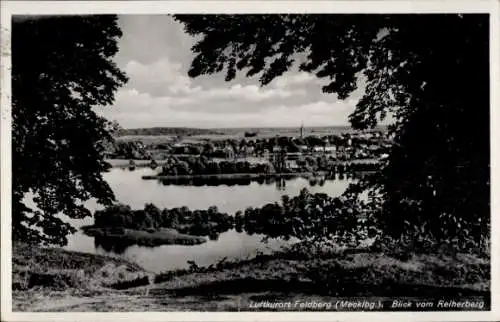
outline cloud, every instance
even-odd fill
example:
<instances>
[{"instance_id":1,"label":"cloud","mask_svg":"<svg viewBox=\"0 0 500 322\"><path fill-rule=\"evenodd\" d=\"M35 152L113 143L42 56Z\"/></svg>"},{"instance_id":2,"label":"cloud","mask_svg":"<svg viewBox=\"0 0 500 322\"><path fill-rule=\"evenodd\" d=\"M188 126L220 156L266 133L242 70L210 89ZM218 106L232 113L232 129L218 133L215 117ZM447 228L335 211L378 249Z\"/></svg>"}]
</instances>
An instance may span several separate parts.
<instances>
[{"instance_id":1,"label":"cloud","mask_svg":"<svg viewBox=\"0 0 500 322\"><path fill-rule=\"evenodd\" d=\"M188 76L181 63L173 62L167 57L161 59L149 64L144 64L133 60L128 62L124 69L130 79L126 89L133 89L143 93L150 93L151 95L160 97L166 95L184 97L186 103L197 100L230 99L240 99L257 102L268 99L277 98L287 98L296 95L306 95L305 91L301 90L290 91L282 87L272 88L263 88L256 85L246 85L236 84L230 85L226 83L219 87L205 88L199 85L195 86L193 81Z\"/></svg>"},{"instance_id":2,"label":"cloud","mask_svg":"<svg viewBox=\"0 0 500 322\"><path fill-rule=\"evenodd\" d=\"M310 73L303 72L299 72L291 73L289 72L273 81L274 84L276 88L286 88L298 85L302 85L308 83L318 82L318 80L315 76Z\"/></svg>"},{"instance_id":3,"label":"cloud","mask_svg":"<svg viewBox=\"0 0 500 322\"><path fill-rule=\"evenodd\" d=\"M211 101L201 100L192 100L188 97L174 97L170 96L154 97L147 93L141 93L134 89L120 91L117 96L115 107L97 110L99 114L109 119L117 120L122 126L127 128L157 126L224 127L235 127L298 126L302 121L308 126L342 125L347 123L347 117L354 108L356 100L350 100L346 102L340 102L328 97L321 101L292 104L282 104L281 100L264 101L261 105L251 101L242 100L236 101L221 101L215 98Z\"/></svg>"},{"instance_id":4,"label":"cloud","mask_svg":"<svg viewBox=\"0 0 500 322\"><path fill-rule=\"evenodd\" d=\"M135 113L150 113L152 120L158 114L165 113L167 107L169 111L200 112L209 112L215 114L224 114L231 115L264 110L273 104L284 103L291 105L308 101L307 92L303 89L294 89L280 88L271 86L263 87L253 84L244 85L237 83L205 84L197 85L195 81L186 76L185 68L180 63L172 61L169 57L164 57L148 64L132 60L127 63L124 69L130 79L126 87L118 91L112 114L116 112L122 116L130 111L135 111ZM300 76L292 79L294 83L304 78ZM227 119L229 123L232 119Z\"/></svg>"},{"instance_id":5,"label":"cloud","mask_svg":"<svg viewBox=\"0 0 500 322\"><path fill-rule=\"evenodd\" d=\"M149 64L144 64L134 60L129 61L126 65L124 69L130 79L127 87L135 89L141 92L148 92L154 95L160 96L167 93L174 94L188 94L199 89L195 88L191 88L191 80L183 70L181 64L176 62L171 61L169 57L163 57L163 58Z\"/></svg>"},{"instance_id":6,"label":"cloud","mask_svg":"<svg viewBox=\"0 0 500 322\"><path fill-rule=\"evenodd\" d=\"M235 84L228 88L216 88L209 90L198 92L197 97L201 98L205 98L209 99L214 98L245 99L243 100L258 102L264 100L275 98L288 98L295 95L306 95L305 91L294 91L294 92L281 89L268 89L262 88L256 85L249 85L243 86L239 84Z\"/></svg>"},{"instance_id":7,"label":"cloud","mask_svg":"<svg viewBox=\"0 0 500 322\"><path fill-rule=\"evenodd\" d=\"M115 104L111 108L97 109L98 113L109 119L116 120L125 128L160 126L223 127L299 126L302 121L308 126L347 125L347 117L353 110L360 93L356 92L351 100L338 101L335 95L326 95L321 92L321 86L324 81L309 73L292 70L277 78L269 85L262 87L258 84L258 78L247 78L240 74L231 82L225 82L223 74L206 75L193 79L188 77L187 73L193 56L190 49L194 42L190 36L184 33L181 25L168 16L121 16L119 20L124 35L119 43L120 52L114 61L129 75L129 83L117 92Z\"/></svg>"}]
</instances>

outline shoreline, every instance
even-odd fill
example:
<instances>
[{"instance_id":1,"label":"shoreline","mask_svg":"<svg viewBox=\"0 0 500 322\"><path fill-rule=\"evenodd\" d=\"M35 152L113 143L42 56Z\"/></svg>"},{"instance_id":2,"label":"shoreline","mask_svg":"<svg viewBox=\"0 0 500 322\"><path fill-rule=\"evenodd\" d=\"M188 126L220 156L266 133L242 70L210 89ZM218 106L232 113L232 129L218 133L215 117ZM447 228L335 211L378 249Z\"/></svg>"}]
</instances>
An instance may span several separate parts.
<instances>
[{"instance_id":1,"label":"shoreline","mask_svg":"<svg viewBox=\"0 0 500 322\"><path fill-rule=\"evenodd\" d=\"M318 171L316 172L303 172L281 173L264 174L254 173L243 173L221 174L212 174L190 175L146 175L142 176L142 180L167 180L190 179L207 179L211 178L222 179L253 179L282 178L307 177L312 177L311 179L319 180L323 177L327 176L330 173L326 171ZM354 171L350 172L342 172L342 174L351 173L373 173L376 171ZM328 180L326 177L322 179Z\"/></svg>"},{"instance_id":2,"label":"shoreline","mask_svg":"<svg viewBox=\"0 0 500 322\"><path fill-rule=\"evenodd\" d=\"M91 225L79 228L88 236L100 238L104 238L109 242L114 242L125 246L129 244L135 244L141 246L181 245L198 245L207 242L207 239L203 237L181 233L174 229L168 228L161 228L153 231L149 231L125 228L99 227Z\"/></svg>"},{"instance_id":3,"label":"shoreline","mask_svg":"<svg viewBox=\"0 0 500 322\"><path fill-rule=\"evenodd\" d=\"M129 163L131 161L128 159L105 159L104 161L110 164L112 169L113 168L127 168L131 167ZM134 166L135 168L150 167L152 160L147 160L133 159L133 160L135 164ZM160 167L168 163L167 162L166 160L155 160L156 164L157 162L157 167Z\"/></svg>"},{"instance_id":4,"label":"shoreline","mask_svg":"<svg viewBox=\"0 0 500 322\"><path fill-rule=\"evenodd\" d=\"M159 168L160 167L168 163L168 160L157 159L147 160L136 159L132 159L135 163L134 167L138 168L141 167L149 167L152 161L154 160ZM112 168L126 168L130 167L130 159L105 159L104 161L110 164ZM377 163L380 161L376 159L352 159L354 160L342 161L336 161L334 165L362 164L366 164ZM245 161L245 158L238 158L234 160L227 159L229 161ZM193 155L193 157L198 157L200 156Z\"/></svg>"},{"instance_id":5,"label":"shoreline","mask_svg":"<svg viewBox=\"0 0 500 322\"><path fill-rule=\"evenodd\" d=\"M202 179L206 178L233 179L243 179L276 178L295 177L300 176L321 175L325 175L327 172L298 172L296 173L278 173L270 174L248 173L217 174L188 175L146 175L142 176L142 180L165 180L188 179Z\"/></svg>"}]
</instances>

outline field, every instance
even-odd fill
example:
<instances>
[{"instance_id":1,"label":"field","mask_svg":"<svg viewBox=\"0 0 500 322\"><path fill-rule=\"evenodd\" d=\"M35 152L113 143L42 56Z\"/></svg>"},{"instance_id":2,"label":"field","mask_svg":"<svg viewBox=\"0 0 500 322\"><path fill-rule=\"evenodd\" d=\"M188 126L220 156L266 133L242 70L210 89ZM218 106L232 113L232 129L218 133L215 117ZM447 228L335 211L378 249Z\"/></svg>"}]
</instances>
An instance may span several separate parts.
<instances>
[{"instance_id":1,"label":"field","mask_svg":"<svg viewBox=\"0 0 500 322\"><path fill-rule=\"evenodd\" d=\"M128 135L124 136L119 136L114 139L117 141L127 142L134 141L140 141L144 143L145 144L154 144L169 143L175 140L176 136L168 135Z\"/></svg>"},{"instance_id":2,"label":"field","mask_svg":"<svg viewBox=\"0 0 500 322\"><path fill-rule=\"evenodd\" d=\"M240 139L245 138L245 132L255 132L257 136L246 138L252 140L266 138L270 138L278 136L291 137L296 137L300 136L300 127L294 128L283 127L283 128L253 128L217 129L224 135L204 134L190 136L190 138L195 139L221 140L228 139ZM354 131L349 127L315 127L313 128L304 128L303 132L303 136L315 135L320 136L352 132Z\"/></svg>"},{"instance_id":3,"label":"field","mask_svg":"<svg viewBox=\"0 0 500 322\"><path fill-rule=\"evenodd\" d=\"M127 130L124 135L120 135L117 139L121 141L141 141L146 144L149 144L170 142L180 136L181 142L201 142L207 140L218 141L216 140L239 139L245 138L245 132L255 132L256 136L246 138L249 140L274 137L278 136L293 137L298 137L300 134L300 127L294 128L286 127L278 128L235 128L205 129L193 129L192 133L182 130L175 134L174 128L166 128L170 134L152 134L145 131L133 130ZM354 132L349 126L333 126L331 127L314 127L304 128L303 136L314 135L323 136L327 135Z\"/></svg>"}]
</instances>

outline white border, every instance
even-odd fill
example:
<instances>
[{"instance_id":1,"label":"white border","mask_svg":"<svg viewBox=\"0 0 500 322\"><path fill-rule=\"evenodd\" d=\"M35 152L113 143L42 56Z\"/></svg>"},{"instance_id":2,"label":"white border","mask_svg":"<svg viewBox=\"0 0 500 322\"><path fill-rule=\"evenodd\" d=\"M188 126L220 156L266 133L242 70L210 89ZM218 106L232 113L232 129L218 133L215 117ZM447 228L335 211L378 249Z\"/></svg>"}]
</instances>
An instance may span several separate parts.
<instances>
[{"instance_id":1,"label":"white border","mask_svg":"<svg viewBox=\"0 0 500 322\"><path fill-rule=\"evenodd\" d=\"M439 13L458 12L479 13L490 12L494 0L420 0L416 1L400 0L372 1L373 0L357 1L320 1L316 0L306 1L288 1L284 0L272 1L259 1L255 0L237 1L221 0L217 1L205 0L180 1L176 0L164 1L23 1L5 0L3 5L13 13L34 14L107 14L130 14L205 13L333 13Z\"/></svg>"},{"instance_id":2,"label":"white border","mask_svg":"<svg viewBox=\"0 0 500 322\"><path fill-rule=\"evenodd\" d=\"M2 230L1 239L1 307L2 311L1 320L10 321L93 321L100 320L197 321L302 321L339 320L365 321L371 319L389 321L443 321L500 320L499 281L500 265L498 251L500 244L499 219L493 215L500 212L500 194L500 166L498 162L500 155L500 24L500 2L496 0L454 0L424 1L1 1L2 50L1 61L1 153L1 201L0 205ZM369 312L329 312L237 313L182 313L178 312L152 313L135 312L131 313L11 313L11 231L10 227L11 179L11 124L10 101L11 84L10 79L10 17L15 14L156 14L183 13L274 13L272 12L289 13L458 13L491 13L490 30L491 115L490 120L491 145L492 249L491 259L492 267L492 312L385 312L381 313Z\"/></svg>"}]
</instances>

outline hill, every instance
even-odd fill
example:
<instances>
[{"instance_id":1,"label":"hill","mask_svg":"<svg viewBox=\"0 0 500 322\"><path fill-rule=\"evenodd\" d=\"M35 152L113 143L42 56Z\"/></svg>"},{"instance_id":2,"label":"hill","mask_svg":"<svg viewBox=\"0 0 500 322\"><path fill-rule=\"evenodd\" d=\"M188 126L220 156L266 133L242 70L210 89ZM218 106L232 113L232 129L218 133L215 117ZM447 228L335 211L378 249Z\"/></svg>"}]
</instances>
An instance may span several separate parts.
<instances>
[{"instance_id":1,"label":"hill","mask_svg":"<svg viewBox=\"0 0 500 322\"><path fill-rule=\"evenodd\" d=\"M211 129L205 129L182 127L154 127L150 128L145 128L123 129L119 130L119 136L136 136L138 135L149 136L170 135L175 136L180 135L184 136L201 135L213 135L222 134L222 132Z\"/></svg>"}]
</instances>

